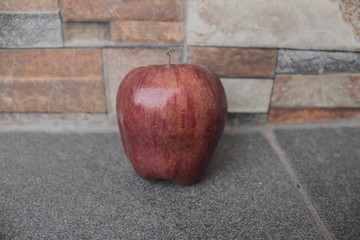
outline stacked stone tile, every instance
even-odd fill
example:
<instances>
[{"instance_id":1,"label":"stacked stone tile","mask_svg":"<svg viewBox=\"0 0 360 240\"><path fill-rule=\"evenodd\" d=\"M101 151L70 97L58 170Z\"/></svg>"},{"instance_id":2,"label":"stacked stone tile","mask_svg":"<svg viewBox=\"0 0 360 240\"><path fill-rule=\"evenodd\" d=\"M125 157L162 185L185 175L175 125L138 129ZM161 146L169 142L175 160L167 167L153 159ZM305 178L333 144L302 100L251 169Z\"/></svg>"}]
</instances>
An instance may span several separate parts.
<instances>
[{"instance_id":1,"label":"stacked stone tile","mask_svg":"<svg viewBox=\"0 0 360 240\"><path fill-rule=\"evenodd\" d=\"M339 119L356 117L360 115L360 73L360 53L352 52L310 51L286 50L280 50L278 56L277 73L271 103L271 107L268 118L272 121L324 121L330 119L334 120Z\"/></svg>"},{"instance_id":2,"label":"stacked stone tile","mask_svg":"<svg viewBox=\"0 0 360 240\"><path fill-rule=\"evenodd\" d=\"M0 4L0 81L0 123L11 122L26 118L36 121L49 119L97 120L115 122L115 97L118 85L125 74L135 66L166 63L165 51L169 48L174 48L173 63L184 62L202 64L210 67L220 76L227 94L230 114L235 122L258 121L313 121L360 117L360 23L357 9L360 5L359 1L329 0L310 1L252 0L203 1L161 0L148 1L96 0L2 0Z\"/></svg>"}]
</instances>

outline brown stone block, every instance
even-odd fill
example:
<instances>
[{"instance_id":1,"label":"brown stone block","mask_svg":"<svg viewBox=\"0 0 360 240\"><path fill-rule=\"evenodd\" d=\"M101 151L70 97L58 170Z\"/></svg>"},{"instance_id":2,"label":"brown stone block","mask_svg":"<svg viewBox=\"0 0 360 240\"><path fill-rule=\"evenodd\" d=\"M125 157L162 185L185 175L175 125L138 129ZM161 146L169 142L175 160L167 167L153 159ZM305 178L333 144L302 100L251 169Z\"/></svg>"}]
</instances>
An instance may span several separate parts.
<instances>
[{"instance_id":1,"label":"brown stone block","mask_svg":"<svg viewBox=\"0 0 360 240\"><path fill-rule=\"evenodd\" d=\"M101 51L97 49L39 49L37 50L0 50L0 77L17 78L72 78L77 77L86 78L101 78L102 72Z\"/></svg>"},{"instance_id":2,"label":"brown stone block","mask_svg":"<svg viewBox=\"0 0 360 240\"><path fill-rule=\"evenodd\" d=\"M5 78L0 78L0 111L5 112L106 112L103 83L101 79L28 79L15 79L9 80Z\"/></svg>"},{"instance_id":3,"label":"brown stone block","mask_svg":"<svg viewBox=\"0 0 360 240\"><path fill-rule=\"evenodd\" d=\"M360 74L328 74L326 75L278 75L275 80L274 87L271 106L282 107L360 107Z\"/></svg>"},{"instance_id":4,"label":"brown stone block","mask_svg":"<svg viewBox=\"0 0 360 240\"><path fill-rule=\"evenodd\" d=\"M311 121L318 122L334 120L348 119L353 118L360 117L360 108L353 109L345 108L310 108L288 107L271 107L269 113L268 119L272 122L304 122Z\"/></svg>"},{"instance_id":5,"label":"brown stone block","mask_svg":"<svg viewBox=\"0 0 360 240\"><path fill-rule=\"evenodd\" d=\"M162 44L169 45L177 45L182 44L184 38L183 31L183 22L165 22L143 21L117 21L111 23L111 38L113 43L119 45L158 45Z\"/></svg>"},{"instance_id":6,"label":"brown stone block","mask_svg":"<svg viewBox=\"0 0 360 240\"><path fill-rule=\"evenodd\" d=\"M266 49L252 49L232 48L191 46L188 48L189 54L188 62L191 63L204 65L210 68L214 71L221 77L250 77L269 78L273 77L275 69L276 54L276 50Z\"/></svg>"},{"instance_id":7,"label":"brown stone block","mask_svg":"<svg viewBox=\"0 0 360 240\"><path fill-rule=\"evenodd\" d=\"M99 21L118 20L161 21L178 21L183 19L183 9L184 1L180 0L154 0L150 1L146 0L129 1L117 0L101 0L103 1L95 0L60 0L61 11L62 19L65 21Z\"/></svg>"},{"instance_id":8,"label":"brown stone block","mask_svg":"<svg viewBox=\"0 0 360 240\"><path fill-rule=\"evenodd\" d=\"M101 56L100 50L90 49L81 50L69 49L45 50L0 50L0 111L5 112L106 112Z\"/></svg>"},{"instance_id":9,"label":"brown stone block","mask_svg":"<svg viewBox=\"0 0 360 240\"><path fill-rule=\"evenodd\" d=\"M53 12L58 11L58 1L56 0L35 0L37 1L31 0L1 0L0 3L0 12Z\"/></svg>"}]
</instances>

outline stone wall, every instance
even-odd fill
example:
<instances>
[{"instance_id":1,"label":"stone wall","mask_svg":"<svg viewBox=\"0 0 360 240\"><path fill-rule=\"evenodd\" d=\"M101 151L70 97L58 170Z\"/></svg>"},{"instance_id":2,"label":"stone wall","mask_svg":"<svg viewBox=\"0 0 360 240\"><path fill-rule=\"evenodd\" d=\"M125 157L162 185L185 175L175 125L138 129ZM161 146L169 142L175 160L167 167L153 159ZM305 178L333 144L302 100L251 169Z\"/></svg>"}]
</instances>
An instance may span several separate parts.
<instances>
[{"instance_id":1,"label":"stone wall","mask_svg":"<svg viewBox=\"0 0 360 240\"><path fill-rule=\"evenodd\" d=\"M130 70L138 65L164 64L166 60L165 53L168 48L174 49L173 63L187 62L208 65L220 76L227 93L231 123L255 122L318 121L360 117L360 2L356 0L296 0L292 1L274 0L134 0L130 1L120 0L0 0L0 124L47 124L98 123L115 123L115 95L121 79Z\"/></svg>"}]
</instances>

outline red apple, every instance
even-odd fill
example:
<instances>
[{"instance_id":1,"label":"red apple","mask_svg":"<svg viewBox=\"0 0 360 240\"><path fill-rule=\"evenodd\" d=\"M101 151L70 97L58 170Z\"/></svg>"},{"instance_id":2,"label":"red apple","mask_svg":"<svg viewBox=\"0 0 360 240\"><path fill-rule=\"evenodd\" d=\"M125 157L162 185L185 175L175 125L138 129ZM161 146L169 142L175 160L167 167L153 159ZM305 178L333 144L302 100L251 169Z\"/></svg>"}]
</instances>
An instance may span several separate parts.
<instances>
[{"instance_id":1,"label":"red apple","mask_svg":"<svg viewBox=\"0 0 360 240\"><path fill-rule=\"evenodd\" d=\"M171 65L155 65L135 68L126 75L119 86L116 103L117 117L123 148L137 174L144 179L164 179L183 184L191 184L198 181L211 159L223 131L227 116L227 103L224 89L219 79L214 72L203 66L188 64Z\"/></svg>"}]
</instances>

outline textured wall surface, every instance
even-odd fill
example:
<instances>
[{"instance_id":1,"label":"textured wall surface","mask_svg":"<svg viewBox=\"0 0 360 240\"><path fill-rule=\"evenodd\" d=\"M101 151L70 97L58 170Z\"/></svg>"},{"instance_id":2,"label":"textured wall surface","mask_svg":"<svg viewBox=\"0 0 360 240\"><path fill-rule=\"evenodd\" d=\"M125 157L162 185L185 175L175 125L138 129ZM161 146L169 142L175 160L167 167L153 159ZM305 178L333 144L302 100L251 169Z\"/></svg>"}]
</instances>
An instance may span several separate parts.
<instances>
[{"instance_id":1,"label":"textured wall surface","mask_svg":"<svg viewBox=\"0 0 360 240\"><path fill-rule=\"evenodd\" d=\"M188 41L190 44L258 47L314 49L360 50L360 42L358 28L357 17L345 18L353 13L345 7L341 7L341 1L323 0L296 0L292 1L274 0L267 1L261 0L228 0L220 1L216 0L208 1L197 0L193 1L189 1L188 20L192 24L188 25ZM359 1L349 1L349 6L359 6ZM354 13L355 16L359 14L358 11Z\"/></svg>"},{"instance_id":2,"label":"textured wall surface","mask_svg":"<svg viewBox=\"0 0 360 240\"><path fill-rule=\"evenodd\" d=\"M270 0L157 0L151 1L99 0L0 0L0 124L35 124L90 121L115 124L115 98L118 85L126 73L136 66L166 63L166 49L174 49L172 63L188 62L205 65L211 68L219 75L227 93L230 116L235 118L234 122L295 121L321 121L360 117L360 2L356 0L296 0L292 1Z\"/></svg>"}]
</instances>

